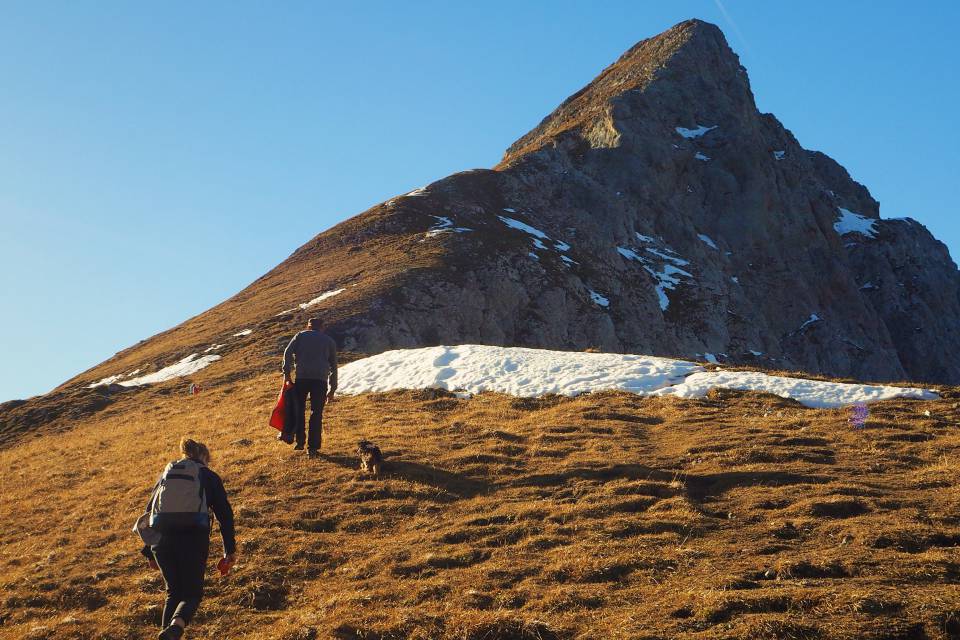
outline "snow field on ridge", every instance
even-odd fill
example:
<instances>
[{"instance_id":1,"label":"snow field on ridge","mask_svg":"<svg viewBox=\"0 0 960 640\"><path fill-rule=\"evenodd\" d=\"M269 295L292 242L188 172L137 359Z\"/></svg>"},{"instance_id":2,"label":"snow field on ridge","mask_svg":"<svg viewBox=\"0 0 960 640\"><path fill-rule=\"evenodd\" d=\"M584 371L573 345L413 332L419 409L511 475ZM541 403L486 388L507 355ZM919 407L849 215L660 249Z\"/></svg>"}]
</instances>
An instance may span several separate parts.
<instances>
[{"instance_id":1,"label":"snow field on ridge","mask_svg":"<svg viewBox=\"0 0 960 640\"><path fill-rule=\"evenodd\" d=\"M576 395L602 389L616 389L645 393L681 382L688 374L702 369L697 363L648 356L552 351L539 349L477 345L461 345L393 350L343 365L339 371L339 392L353 395L362 393L406 389L435 388L472 392L493 391L523 397L534 397L546 394Z\"/></svg>"},{"instance_id":2,"label":"snow field on ridge","mask_svg":"<svg viewBox=\"0 0 960 640\"><path fill-rule=\"evenodd\" d=\"M574 396L589 392L616 390L646 395L672 395L684 398L704 397L712 387L766 392L796 400L809 407L831 408L895 398L935 399L939 396L933 391L916 388L840 383L768 375L760 372L707 371L695 362L642 355L555 351L540 349L478 345L460 345L393 350L352 362L340 368L340 393L351 395L406 389L436 388L451 391L464 391L472 394L489 391L524 397L536 397L548 394Z\"/></svg>"},{"instance_id":3,"label":"snow field on ridge","mask_svg":"<svg viewBox=\"0 0 960 640\"><path fill-rule=\"evenodd\" d=\"M704 371L691 374L681 384L671 387L663 393L654 395L672 395L684 398L703 398L710 389L715 387L727 389L768 392L781 397L794 399L810 408L836 408L861 403L866 403L901 397L932 400L940 397L934 392L924 389L828 382L808 379L768 375L760 372L740 371L735 372L717 371Z\"/></svg>"}]
</instances>

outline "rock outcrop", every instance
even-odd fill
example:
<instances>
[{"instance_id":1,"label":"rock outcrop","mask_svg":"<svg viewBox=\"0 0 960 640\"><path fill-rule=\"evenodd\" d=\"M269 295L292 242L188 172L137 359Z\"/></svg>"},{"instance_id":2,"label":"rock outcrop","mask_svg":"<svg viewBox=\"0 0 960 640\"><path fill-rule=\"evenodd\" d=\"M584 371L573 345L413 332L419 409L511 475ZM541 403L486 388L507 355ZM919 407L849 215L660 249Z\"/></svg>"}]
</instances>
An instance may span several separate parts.
<instances>
[{"instance_id":1,"label":"rock outcrop","mask_svg":"<svg viewBox=\"0 0 960 640\"><path fill-rule=\"evenodd\" d=\"M943 246L915 221L879 219L879 204L836 163L821 153L805 150L774 116L757 111L746 73L717 27L692 20L637 45L510 148L496 170L461 173L383 206L426 234L423 241L442 245L445 257L438 267L411 274L372 322L346 323L339 328L348 346L363 351L427 344L473 342L579 349L584 347L687 357L710 355L721 360L874 380L960 381L960 361L953 337L960 318L957 269Z\"/></svg>"}]
</instances>

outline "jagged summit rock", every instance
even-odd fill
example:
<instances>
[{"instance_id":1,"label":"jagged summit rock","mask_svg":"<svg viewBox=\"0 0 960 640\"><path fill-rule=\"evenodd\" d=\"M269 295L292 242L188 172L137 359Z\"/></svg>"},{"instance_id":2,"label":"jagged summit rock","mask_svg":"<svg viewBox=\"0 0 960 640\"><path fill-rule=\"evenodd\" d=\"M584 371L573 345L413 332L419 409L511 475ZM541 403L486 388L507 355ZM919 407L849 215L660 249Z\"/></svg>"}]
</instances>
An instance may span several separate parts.
<instances>
[{"instance_id":1,"label":"jagged summit rock","mask_svg":"<svg viewBox=\"0 0 960 640\"><path fill-rule=\"evenodd\" d=\"M202 372L213 378L272 368L286 339L311 315L322 314L344 350L373 354L390 348L470 343L580 350L587 348L755 365L876 381L960 382L960 276L945 247L915 220L880 218L879 203L832 158L804 148L774 116L757 111L747 74L717 26L693 19L636 45L509 148L497 168L461 172L380 204L316 236L276 268L227 301L177 327L133 347L63 385L75 388L134 369L145 375L213 348L222 358Z\"/></svg>"},{"instance_id":2,"label":"jagged summit rock","mask_svg":"<svg viewBox=\"0 0 960 640\"><path fill-rule=\"evenodd\" d=\"M630 49L585 87L567 99L534 129L510 146L498 168L502 168L546 145L569 143L575 145L585 140L593 147L616 147L622 144L621 129L635 130L643 124L636 120L639 94L644 96L642 102L654 101L660 106L685 108L682 114L694 119L706 105L696 103L707 97L717 110L725 103L752 103L753 99L745 71L717 26L698 20L688 20L655 37L642 41ZM724 108L732 114L737 109Z\"/></svg>"}]
</instances>

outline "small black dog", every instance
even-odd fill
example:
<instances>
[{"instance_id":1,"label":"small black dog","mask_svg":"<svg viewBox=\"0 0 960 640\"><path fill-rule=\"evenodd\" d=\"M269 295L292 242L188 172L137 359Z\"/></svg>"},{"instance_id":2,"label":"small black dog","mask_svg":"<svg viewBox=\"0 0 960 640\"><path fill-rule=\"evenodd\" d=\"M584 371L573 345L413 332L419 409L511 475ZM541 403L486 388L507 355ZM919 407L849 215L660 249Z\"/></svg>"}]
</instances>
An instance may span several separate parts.
<instances>
[{"instance_id":1,"label":"small black dog","mask_svg":"<svg viewBox=\"0 0 960 640\"><path fill-rule=\"evenodd\" d=\"M356 454L359 458L361 471L372 473L374 475L378 475L382 468L384 458L380 449L370 441L364 439L358 442L356 450Z\"/></svg>"}]
</instances>

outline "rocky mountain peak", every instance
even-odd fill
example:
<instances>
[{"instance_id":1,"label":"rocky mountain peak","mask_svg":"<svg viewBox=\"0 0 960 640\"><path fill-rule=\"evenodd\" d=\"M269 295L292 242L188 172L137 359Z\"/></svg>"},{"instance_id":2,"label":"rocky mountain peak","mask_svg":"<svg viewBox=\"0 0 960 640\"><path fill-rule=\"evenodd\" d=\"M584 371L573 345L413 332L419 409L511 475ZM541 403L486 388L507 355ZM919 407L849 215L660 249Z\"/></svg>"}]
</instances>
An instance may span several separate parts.
<instances>
[{"instance_id":1,"label":"rocky mountain peak","mask_svg":"<svg viewBox=\"0 0 960 640\"><path fill-rule=\"evenodd\" d=\"M138 379L164 377L172 371L201 371L211 383L275 369L283 347L308 316L321 315L343 351L370 354L403 347L476 344L655 355L875 381L904 380L957 383L960 375L960 276L946 249L917 221L880 217L879 204L834 159L805 148L774 116L757 111L745 69L717 26L691 19L634 46L507 150L500 166L455 174L386 201L314 237L282 263L230 299L172 329L141 342L66 383L43 400L0 409L34 423L39 410L47 422L82 407L97 410Z\"/></svg>"},{"instance_id":2,"label":"rocky mountain peak","mask_svg":"<svg viewBox=\"0 0 960 640\"><path fill-rule=\"evenodd\" d=\"M635 126L631 122L639 111L661 111L663 116L686 121L728 119L753 115L756 111L745 70L718 27L704 21L693 19L681 23L661 34L637 43L585 87L568 98L536 127L508 148L499 168L509 166L525 155L546 147L562 146L573 138L585 140L591 147L608 148L623 144L622 134Z\"/></svg>"}]
</instances>

